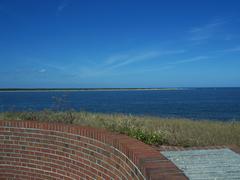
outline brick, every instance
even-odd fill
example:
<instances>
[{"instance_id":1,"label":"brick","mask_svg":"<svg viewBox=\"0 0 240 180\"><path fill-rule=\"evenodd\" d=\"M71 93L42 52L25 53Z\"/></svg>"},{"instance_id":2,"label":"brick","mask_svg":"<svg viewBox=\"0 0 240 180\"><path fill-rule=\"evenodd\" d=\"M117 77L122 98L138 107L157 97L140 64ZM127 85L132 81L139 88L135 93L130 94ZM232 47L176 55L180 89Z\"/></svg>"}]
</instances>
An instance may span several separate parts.
<instances>
[{"instance_id":1,"label":"brick","mask_svg":"<svg viewBox=\"0 0 240 180\"><path fill-rule=\"evenodd\" d=\"M107 179L148 179L173 178L184 179L185 177L180 171L157 151L151 147L143 143L124 135L107 132L106 130L74 125L70 125L55 123L41 123L34 121L0 121L0 151L1 155L0 164L0 178L31 179L37 179L41 180L46 179Z\"/></svg>"}]
</instances>

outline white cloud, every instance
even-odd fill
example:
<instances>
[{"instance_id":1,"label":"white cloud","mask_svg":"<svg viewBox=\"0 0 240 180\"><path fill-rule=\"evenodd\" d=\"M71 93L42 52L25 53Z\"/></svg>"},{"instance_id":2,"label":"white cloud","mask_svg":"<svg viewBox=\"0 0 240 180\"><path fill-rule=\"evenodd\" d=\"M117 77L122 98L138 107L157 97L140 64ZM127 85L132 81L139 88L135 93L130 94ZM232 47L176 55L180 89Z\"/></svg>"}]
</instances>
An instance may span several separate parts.
<instances>
[{"instance_id":1,"label":"white cloud","mask_svg":"<svg viewBox=\"0 0 240 180\"><path fill-rule=\"evenodd\" d=\"M41 73L45 73L46 71L46 69L40 69L39 72Z\"/></svg>"}]
</instances>

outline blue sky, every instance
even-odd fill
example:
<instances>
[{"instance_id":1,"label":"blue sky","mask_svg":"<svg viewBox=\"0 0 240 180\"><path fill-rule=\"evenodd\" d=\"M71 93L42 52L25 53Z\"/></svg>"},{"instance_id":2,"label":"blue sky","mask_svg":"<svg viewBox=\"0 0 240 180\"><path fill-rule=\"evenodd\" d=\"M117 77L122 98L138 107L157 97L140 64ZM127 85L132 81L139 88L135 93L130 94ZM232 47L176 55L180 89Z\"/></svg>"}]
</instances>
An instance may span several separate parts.
<instances>
[{"instance_id":1,"label":"blue sky","mask_svg":"<svg viewBox=\"0 0 240 180\"><path fill-rule=\"evenodd\" d=\"M15 87L31 88L44 87L221 87L219 86L230 87L240 86L240 1L234 0L185 1L159 0L85 0L0 0L0 88Z\"/></svg>"}]
</instances>

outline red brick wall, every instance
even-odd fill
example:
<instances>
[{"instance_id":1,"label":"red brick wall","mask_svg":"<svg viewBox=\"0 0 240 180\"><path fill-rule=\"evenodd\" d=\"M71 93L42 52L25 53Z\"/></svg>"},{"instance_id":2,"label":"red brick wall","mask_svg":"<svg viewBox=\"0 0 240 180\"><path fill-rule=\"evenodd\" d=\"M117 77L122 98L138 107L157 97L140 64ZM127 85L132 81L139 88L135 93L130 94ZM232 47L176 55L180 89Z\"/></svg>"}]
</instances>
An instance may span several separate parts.
<instances>
[{"instance_id":1,"label":"red brick wall","mask_svg":"<svg viewBox=\"0 0 240 180\"><path fill-rule=\"evenodd\" d=\"M0 121L0 179L37 179L41 180L52 179L64 179L68 180L83 179L167 179L171 178L175 179L186 179L184 175L169 161L157 151L145 144L129 137L122 135L112 133L99 129L74 125L70 125L51 123L42 123L31 121Z\"/></svg>"}]
</instances>

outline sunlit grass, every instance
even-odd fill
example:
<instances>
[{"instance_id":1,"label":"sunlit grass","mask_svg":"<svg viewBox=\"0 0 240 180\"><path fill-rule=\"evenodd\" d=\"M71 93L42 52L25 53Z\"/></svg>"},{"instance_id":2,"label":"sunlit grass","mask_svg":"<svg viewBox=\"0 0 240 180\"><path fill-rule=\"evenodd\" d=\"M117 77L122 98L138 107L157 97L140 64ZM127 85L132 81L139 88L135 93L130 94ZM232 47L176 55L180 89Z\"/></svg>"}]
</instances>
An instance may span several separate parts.
<instances>
[{"instance_id":1,"label":"sunlit grass","mask_svg":"<svg viewBox=\"0 0 240 180\"><path fill-rule=\"evenodd\" d=\"M126 134L142 141L148 144L159 145L168 145L189 147L194 146L228 145L234 144L240 146L240 122L231 122L209 121L196 121L185 119L172 119L154 117L125 115L121 114L103 114L99 113L77 112L73 111L61 112L47 111L35 112L10 112L0 113L0 119L5 120L34 120L42 122L60 122L73 124L77 124L94 127L104 128L116 132Z\"/></svg>"}]
</instances>

